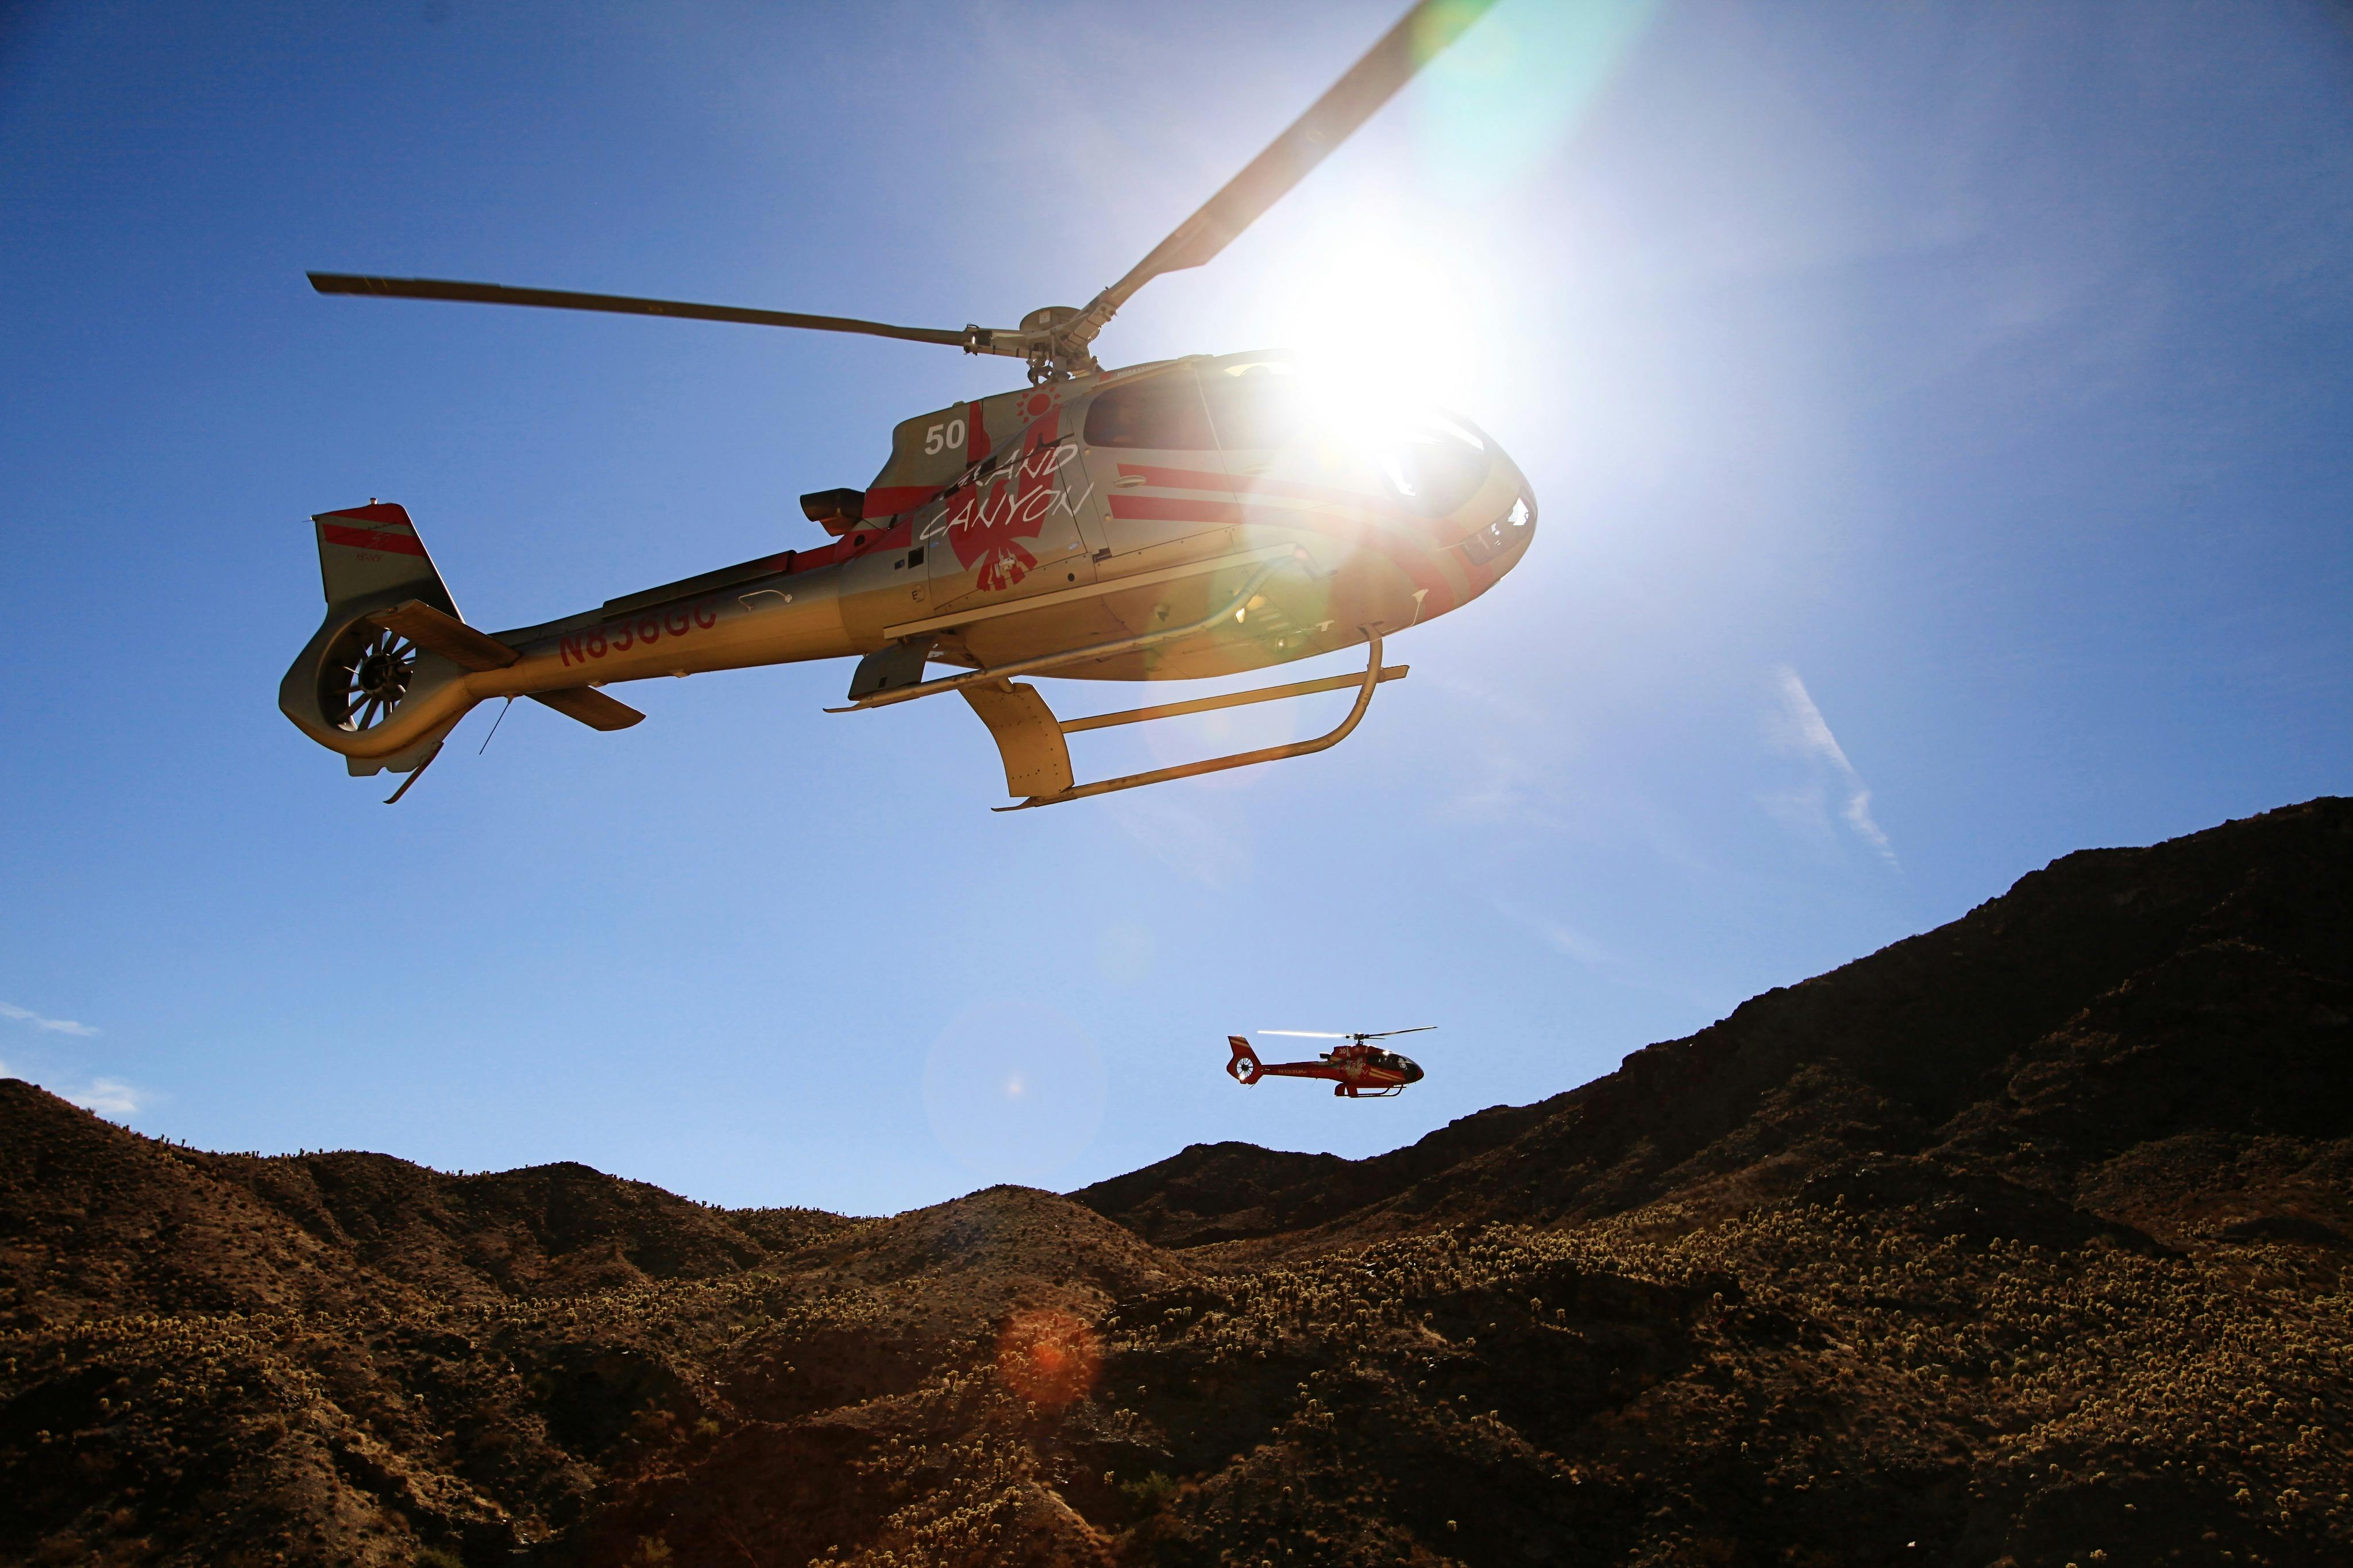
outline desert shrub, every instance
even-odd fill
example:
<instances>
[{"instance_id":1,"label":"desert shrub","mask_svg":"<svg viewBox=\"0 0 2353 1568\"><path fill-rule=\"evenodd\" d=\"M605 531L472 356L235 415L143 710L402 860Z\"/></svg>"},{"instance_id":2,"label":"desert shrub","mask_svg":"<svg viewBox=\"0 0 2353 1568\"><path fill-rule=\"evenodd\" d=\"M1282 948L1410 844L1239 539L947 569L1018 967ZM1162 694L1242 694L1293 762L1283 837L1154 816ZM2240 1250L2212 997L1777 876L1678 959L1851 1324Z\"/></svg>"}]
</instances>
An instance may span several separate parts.
<instances>
[{"instance_id":1,"label":"desert shrub","mask_svg":"<svg viewBox=\"0 0 2353 1568\"><path fill-rule=\"evenodd\" d=\"M1166 1509L1177 1494L1180 1485L1166 1473L1155 1470L1138 1479L1121 1484L1119 1490L1139 1515L1151 1514Z\"/></svg>"}]
</instances>

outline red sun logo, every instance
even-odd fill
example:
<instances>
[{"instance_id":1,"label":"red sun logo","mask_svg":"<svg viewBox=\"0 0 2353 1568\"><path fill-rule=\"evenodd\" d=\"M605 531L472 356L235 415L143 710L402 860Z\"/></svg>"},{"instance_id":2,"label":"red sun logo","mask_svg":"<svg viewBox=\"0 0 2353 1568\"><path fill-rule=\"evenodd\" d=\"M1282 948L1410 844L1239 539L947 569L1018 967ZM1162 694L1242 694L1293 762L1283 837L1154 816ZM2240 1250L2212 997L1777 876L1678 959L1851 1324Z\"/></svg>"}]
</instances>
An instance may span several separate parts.
<instances>
[{"instance_id":1,"label":"red sun logo","mask_svg":"<svg viewBox=\"0 0 2353 1568\"><path fill-rule=\"evenodd\" d=\"M1068 449L1057 447L1060 415L1050 403L1046 416L1032 423L1023 433L1017 459L1000 469L987 483L970 482L951 492L945 504L946 536L961 565L978 568L976 586L983 591L1000 591L1018 584L1039 563L1024 542L1037 539L1057 498L1056 474ZM1027 402L1035 405L1044 395L1033 395Z\"/></svg>"}]
</instances>

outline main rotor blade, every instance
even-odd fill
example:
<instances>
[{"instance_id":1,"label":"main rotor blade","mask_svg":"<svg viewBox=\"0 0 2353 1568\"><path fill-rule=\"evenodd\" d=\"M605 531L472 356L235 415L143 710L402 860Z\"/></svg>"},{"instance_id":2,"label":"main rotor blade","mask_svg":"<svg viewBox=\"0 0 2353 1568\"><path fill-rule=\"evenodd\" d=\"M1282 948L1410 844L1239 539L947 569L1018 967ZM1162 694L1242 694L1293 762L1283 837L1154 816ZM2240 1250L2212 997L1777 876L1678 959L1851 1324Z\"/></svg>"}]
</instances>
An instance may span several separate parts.
<instances>
[{"instance_id":1,"label":"main rotor blade","mask_svg":"<svg viewBox=\"0 0 2353 1568\"><path fill-rule=\"evenodd\" d=\"M1405 1029L1365 1034L1352 1037L1366 1039L1390 1037L1418 1032L1430 1032L1435 1029L1435 1025Z\"/></svg>"},{"instance_id":2,"label":"main rotor blade","mask_svg":"<svg viewBox=\"0 0 2353 1568\"><path fill-rule=\"evenodd\" d=\"M1295 1031L1273 1029L1262 1029L1256 1032L1261 1035L1282 1036L1299 1037L1327 1038L1339 1039L1354 1037L1346 1034L1318 1031Z\"/></svg>"},{"instance_id":3,"label":"main rotor blade","mask_svg":"<svg viewBox=\"0 0 2353 1568\"><path fill-rule=\"evenodd\" d=\"M1349 71L1224 187L1167 237L1145 258L1091 303L1084 314L1096 329L1148 281L1163 273L1203 266L1294 186L1415 75L1420 67L1441 52L1491 7L1494 0L1420 0Z\"/></svg>"},{"instance_id":4,"label":"main rotor blade","mask_svg":"<svg viewBox=\"0 0 2353 1568\"><path fill-rule=\"evenodd\" d=\"M366 295L524 306L712 321L861 334L986 351L992 334L987 329L969 328L959 331L904 327L860 320L670 300L437 279L390 278L312 272L307 275L315 290L323 294Z\"/></svg>"}]
</instances>

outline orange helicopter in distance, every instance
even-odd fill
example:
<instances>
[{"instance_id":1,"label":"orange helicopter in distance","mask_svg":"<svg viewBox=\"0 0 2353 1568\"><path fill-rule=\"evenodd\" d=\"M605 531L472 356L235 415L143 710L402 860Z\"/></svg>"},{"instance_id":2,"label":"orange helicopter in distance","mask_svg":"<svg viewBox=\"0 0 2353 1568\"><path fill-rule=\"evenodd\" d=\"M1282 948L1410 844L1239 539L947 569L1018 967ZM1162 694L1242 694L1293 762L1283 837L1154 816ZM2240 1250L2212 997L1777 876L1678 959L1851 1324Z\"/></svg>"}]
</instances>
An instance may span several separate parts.
<instances>
[{"instance_id":1,"label":"orange helicopter in distance","mask_svg":"<svg viewBox=\"0 0 2353 1568\"><path fill-rule=\"evenodd\" d=\"M1265 1035L1345 1040L1351 1042L1322 1053L1312 1062L1264 1063L1244 1036L1228 1037L1232 1054L1227 1071L1240 1083L1248 1087L1269 1076L1319 1079L1335 1081L1334 1095L1350 1098L1388 1098L1423 1078L1423 1069L1409 1058L1367 1042L1411 1033L1433 1031L1435 1025L1393 1031L1342 1033L1313 1031L1261 1030Z\"/></svg>"}]
</instances>

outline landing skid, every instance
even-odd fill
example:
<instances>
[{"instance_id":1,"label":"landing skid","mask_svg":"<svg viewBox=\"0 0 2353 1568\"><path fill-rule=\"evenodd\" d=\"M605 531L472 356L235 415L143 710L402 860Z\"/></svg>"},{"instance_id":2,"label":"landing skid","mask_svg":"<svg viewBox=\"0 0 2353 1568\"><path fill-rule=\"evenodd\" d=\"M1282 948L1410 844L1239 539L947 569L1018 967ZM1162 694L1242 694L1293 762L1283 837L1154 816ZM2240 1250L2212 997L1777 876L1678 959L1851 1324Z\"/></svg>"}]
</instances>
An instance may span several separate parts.
<instances>
[{"instance_id":1,"label":"landing skid","mask_svg":"<svg viewBox=\"0 0 2353 1568\"><path fill-rule=\"evenodd\" d=\"M964 693L997 741L1007 769L1008 793L1029 797L998 812L1018 811L1325 751L1347 737L1362 720L1380 682L1405 678L1409 666L1381 667L1381 636L1368 631L1369 658L1363 676L1340 676L1068 721L1057 721L1035 689L1002 681L995 692L967 687ZM1071 732L1153 721L1351 688L1358 689L1355 703L1338 725L1316 738L1169 766L1083 784L1075 784L1063 736Z\"/></svg>"}]
</instances>

